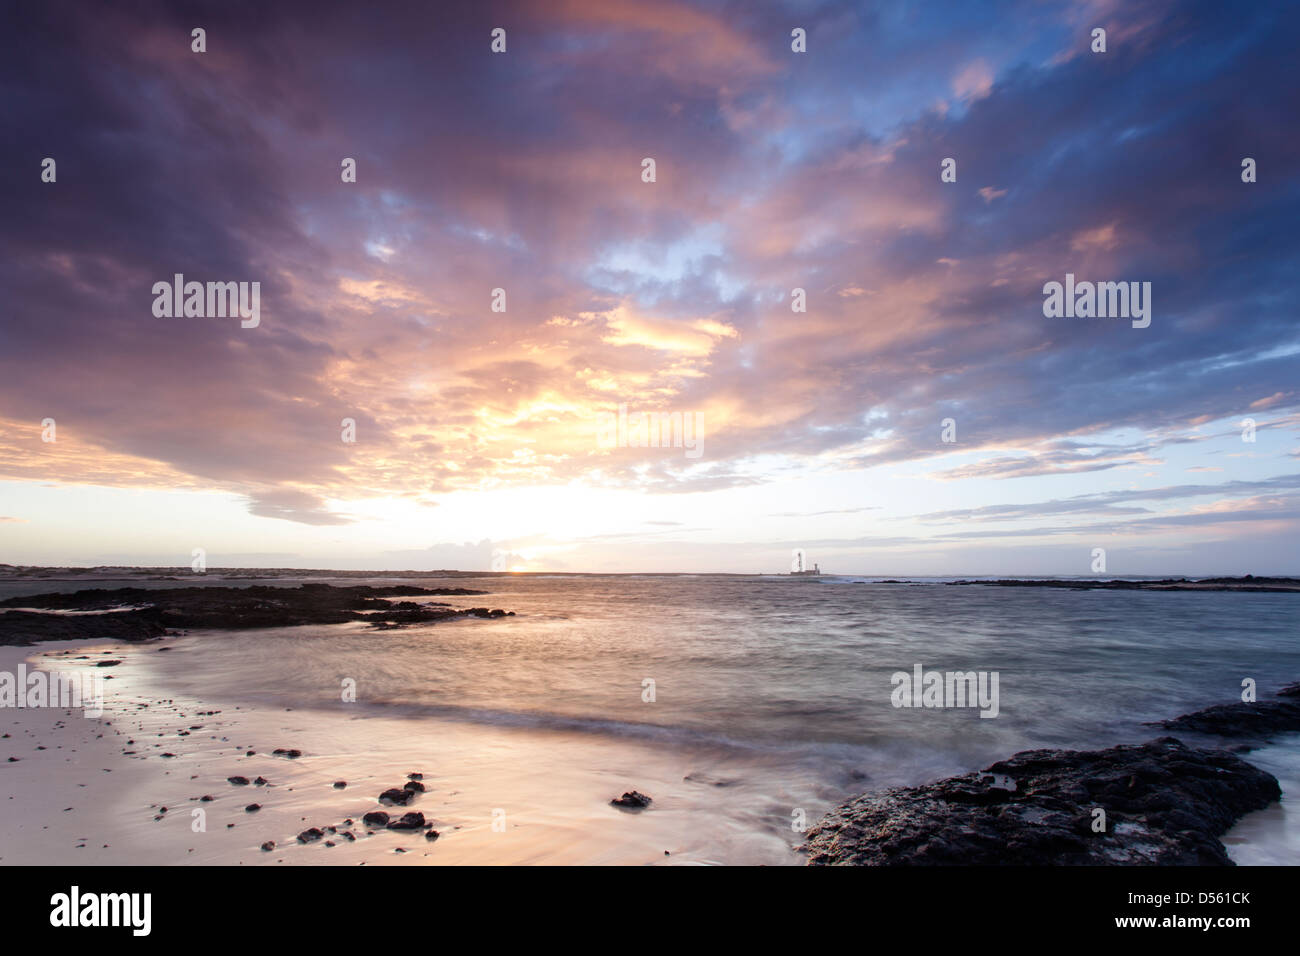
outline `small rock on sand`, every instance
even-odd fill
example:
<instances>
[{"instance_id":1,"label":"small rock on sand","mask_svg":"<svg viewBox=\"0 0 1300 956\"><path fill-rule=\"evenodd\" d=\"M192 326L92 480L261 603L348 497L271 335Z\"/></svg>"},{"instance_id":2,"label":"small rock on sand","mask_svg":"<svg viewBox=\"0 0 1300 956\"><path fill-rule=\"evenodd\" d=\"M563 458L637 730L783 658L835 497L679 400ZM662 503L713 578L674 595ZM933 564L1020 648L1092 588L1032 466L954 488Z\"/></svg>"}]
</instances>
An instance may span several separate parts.
<instances>
[{"instance_id":1,"label":"small rock on sand","mask_svg":"<svg viewBox=\"0 0 1300 956\"><path fill-rule=\"evenodd\" d=\"M652 803L652 798L635 791L625 792L621 797L610 800L612 805L627 809L643 809Z\"/></svg>"},{"instance_id":2,"label":"small rock on sand","mask_svg":"<svg viewBox=\"0 0 1300 956\"><path fill-rule=\"evenodd\" d=\"M387 829L400 830L413 830L423 828L425 821L423 814L419 812L408 812L402 816L400 820L391 821L387 825Z\"/></svg>"}]
</instances>

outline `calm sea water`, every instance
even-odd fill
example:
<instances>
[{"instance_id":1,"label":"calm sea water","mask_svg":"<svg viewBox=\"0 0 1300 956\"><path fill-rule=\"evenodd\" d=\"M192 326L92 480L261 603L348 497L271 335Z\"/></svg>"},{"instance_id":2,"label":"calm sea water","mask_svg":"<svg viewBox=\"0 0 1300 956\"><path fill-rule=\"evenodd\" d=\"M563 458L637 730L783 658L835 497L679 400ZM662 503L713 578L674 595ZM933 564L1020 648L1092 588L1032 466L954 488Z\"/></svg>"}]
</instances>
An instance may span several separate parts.
<instances>
[{"instance_id":1,"label":"calm sea water","mask_svg":"<svg viewBox=\"0 0 1300 956\"><path fill-rule=\"evenodd\" d=\"M229 633L198 641L197 653L154 658L161 686L210 698L301 707L355 707L361 714L435 717L486 724L546 727L762 755L766 764L787 760L818 772L832 788L859 789L864 778L875 784L911 783L977 767L1030 747L1106 746L1159 734L1143 723L1238 699L1242 678L1255 678L1262 694L1300 677L1300 594L1079 591L1048 589L727 576L527 576L421 579L417 585L480 587L486 597L429 599L512 609L518 616L374 632L359 624ZM891 705L892 673L924 669L998 672L1000 697L997 718L980 718L976 709L902 709ZM0 586L4 596L57 589L46 582ZM357 703L340 703L341 681L356 680ZM337 580L337 584L396 583L390 578Z\"/></svg>"}]
</instances>

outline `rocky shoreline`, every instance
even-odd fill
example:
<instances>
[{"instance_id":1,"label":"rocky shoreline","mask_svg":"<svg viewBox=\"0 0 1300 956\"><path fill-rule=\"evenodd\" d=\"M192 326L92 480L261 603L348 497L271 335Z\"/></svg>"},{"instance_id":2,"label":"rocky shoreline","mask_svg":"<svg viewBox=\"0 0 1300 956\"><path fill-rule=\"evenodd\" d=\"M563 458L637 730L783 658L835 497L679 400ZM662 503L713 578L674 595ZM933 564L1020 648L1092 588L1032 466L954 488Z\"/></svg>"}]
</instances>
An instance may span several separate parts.
<instances>
[{"instance_id":1,"label":"rocky shoreline","mask_svg":"<svg viewBox=\"0 0 1300 956\"><path fill-rule=\"evenodd\" d=\"M43 580L61 582L92 582L106 580L181 581L191 579L195 573L191 566L129 566L113 565L91 566L29 566L0 563L0 580ZM295 568L227 568L213 565L207 568L206 575L224 580L271 580L280 581L293 579L310 580L325 575L332 579L348 578L371 579L375 577L411 579L440 579L450 577L482 577L505 572L465 571L454 569L382 571L364 570Z\"/></svg>"},{"instance_id":2,"label":"rocky shoreline","mask_svg":"<svg viewBox=\"0 0 1300 956\"><path fill-rule=\"evenodd\" d=\"M463 588L424 588L410 585L379 587L304 583L296 587L197 587L166 589L121 588L95 589L12 598L0 602L0 645L23 645L52 640L151 640L188 628L245 629L367 621L375 628L386 629L471 616L489 618L513 616L513 612L483 607L457 608L443 602L391 601L386 598L414 596L473 596L487 592Z\"/></svg>"},{"instance_id":3,"label":"rocky shoreline","mask_svg":"<svg viewBox=\"0 0 1300 956\"><path fill-rule=\"evenodd\" d=\"M808 865L1233 865L1219 837L1247 812L1264 808L1282 796L1277 779L1226 750L1191 747L1167 735L1144 744L1119 746L1099 751L1032 750L1023 752L985 769L917 787L898 788L862 795L834 809L807 833ZM1234 751L1245 752L1276 734L1300 731L1300 683L1281 689L1276 700L1215 706L1162 723L1165 728L1211 735L1235 741Z\"/></svg>"},{"instance_id":4,"label":"rocky shoreline","mask_svg":"<svg viewBox=\"0 0 1300 956\"><path fill-rule=\"evenodd\" d=\"M947 582L949 586L1041 587L1080 590L1181 591L1229 591L1285 593L1300 592L1300 579L1285 577L1260 577L1247 575L1239 577L1224 577L1199 579L1177 578L1150 580L1035 579L960 580Z\"/></svg>"},{"instance_id":5,"label":"rocky shoreline","mask_svg":"<svg viewBox=\"0 0 1300 956\"><path fill-rule=\"evenodd\" d=\"M1250 740L1267 740L1277 733L1300 731L1300 681L1279 689L1274 700L1244 702L1215 706L1170 720L1163 721L1160 725L1163 729ZM1245 751L1253 748L1243 745L1236 748Z\"/></svg>"}]
</instances>

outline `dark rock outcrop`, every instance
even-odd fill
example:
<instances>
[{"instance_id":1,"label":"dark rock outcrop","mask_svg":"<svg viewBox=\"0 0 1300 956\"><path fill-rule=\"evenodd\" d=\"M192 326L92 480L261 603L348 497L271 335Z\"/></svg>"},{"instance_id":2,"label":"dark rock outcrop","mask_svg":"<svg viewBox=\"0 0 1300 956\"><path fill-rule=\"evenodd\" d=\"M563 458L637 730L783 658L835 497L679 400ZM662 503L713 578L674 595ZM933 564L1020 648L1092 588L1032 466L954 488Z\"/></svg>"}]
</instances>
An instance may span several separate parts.
<instances>
[{"instance_id":1,"label":"dark rock outcrop","mask_svg":"<svg viewBox=\"0 0 1300 956\"><path fill-rule=\"evenodd\" d=\"M1166 737L1144 744L1089 752L1045 750L1027 751L994 764L981 773L971 773L918 787L892 789L859 797L835 809L807 833L809 864L892 865L1100 865L1105 864L1232 865L1218 837L1245 813L1262 808L1280 797L1279 783L1271 775L1221 750L1193 750L1174 738ZM1093 832L1098 810L1105 812L1105 830Z\"/></svg>"},{"instance_id":2,"label":"dark rock outcrop","mask_svg":"<svg viewBox=\"0 0 1300 956\"><path fill-rule=\"evenodd\" d=\"M1155 580L1091 579L1027 579L959 580L947 583L958 586L1029 587L1059 588L1075 590L1174 591L1228 591L1290 593L1300 592L1300 579L1285 577L1260 577L1247 575L1238 577L1222 577L1197 579L1177 578Z\"/></svg>"},{"instance_id":3,"label":"dark rock outcrop","mask_svg":"<svg viewBox=\"0 0 1300 956\"><path fill-rule=\"evenodd\" d=\"M1222 736L1267 739L1279 733L1300 731L1300 696L1296 696L1297 685L1290 685L1278 692L1281 699L1219 705L1162 722L1160 726L1166 729L1181 732L1192 732Z\"/></svg>"},{"instance_id":4,"label":"dark rock outcrop","mask_svg":"<svg viewBox=\"0 0 1300 956\"><path fill-rule=\"evenodd\" d=\"M0 614L0 645L23 645L46 641L94 639L99 640L143 641L164 637L168 629L157 619L157 615L142 611L126 611L110 614L73 616L12 610ZM16 606L38 606L35 599L29 599Z\"/></svg>"},{"instance_id":5,"label":"dark rock outcrop","mask_svg":"<svg viewBox=\"0 0 1300 956\"><path fill-rule=\"evenodd\" d=\"M1285 700L1254 701L1249 704L1223 704L1160 723L1165 730L1197 732L1195 734L1212 734L1225 737L1254 737L1266 741L1272 736L1292 731L1300 731L1300 700Z\"/></svg>"},{"instance_id":6,"label":"dark rock outcrop","mask_svg":"<svg viewBox=\"0 0 1300 956\"><path fill-rule=\"evenodd\" d=\"M0 614L0 645L52 640L103 639L138 641L162 637L172 629L207 628L230 629L262 628L364 621L372 623L426 623L468 616L503 616L506 612L478 609L460 610L441 602L391 602L385 598L401 595L473 595L485 592L461 588L424 588L412 585L379 587L305 583L293 588L272 586L90 589L0 600L0 608L35 608L45 610L96 610L110 613L87 615L62 615L12 609Z\"/></svg>"}]
</instances>

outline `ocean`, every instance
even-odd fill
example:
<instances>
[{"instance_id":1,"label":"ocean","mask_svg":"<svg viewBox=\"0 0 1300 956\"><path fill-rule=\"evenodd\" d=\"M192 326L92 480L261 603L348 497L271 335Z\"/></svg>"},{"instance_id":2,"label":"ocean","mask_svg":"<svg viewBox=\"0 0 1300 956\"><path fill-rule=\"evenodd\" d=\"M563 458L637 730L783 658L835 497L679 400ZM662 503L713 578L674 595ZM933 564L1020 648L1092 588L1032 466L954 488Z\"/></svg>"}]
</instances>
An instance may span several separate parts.
<instances>
[{"instance_id":1,"label":"ocean","mask_svg":"<svg viewBox=\"0 0 1300 956\"><path fill-rule=\"evenodd\" d=\"M590 759L628 747L637 753L682 754L682 779L701 785L700 799L734 805L737 818L709 824L728 834L714 851L702 840L701 860L770 863L800 841L796 827L782 837L785 848L727 854L738 833L804 812L811 822L828 807L867 789L918 783L976 769L1027 748L1098 748L1160 736L1151 722L1239 699L1244 678L1257 681L1260 697L1300 677L1300 601L1295 594L1078 590L921 582L892 585L863 579L701 575L536 575L422 577L411 584L483 589L484 596L415 598L512 610L517 616L375 631L360 623L236 632L195 632L174 642L177 653L149 655L145 676L154 695L190 697L232 706L290 709L360 719L378 751L389 736L437 735L450 723L509 733L554 734L601 743ZM979 707L897 707L893 674L927 671L997 674L997 716L981 717ZM1300 862L1295 825L1280 810L1256 836L1240 849L1245 862ZM1285 785L1296 778L1295 745L1284 741L1259 753ZM79 583L6 582L0 596L89 586ZM341 584L402 584L389 576L333 578L323 573L312 579ZM295 583L299 580L233 582L210 576L205 584ZM154 586L190 586L189 579Z\"/></svg>"}]
</instances>

